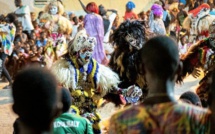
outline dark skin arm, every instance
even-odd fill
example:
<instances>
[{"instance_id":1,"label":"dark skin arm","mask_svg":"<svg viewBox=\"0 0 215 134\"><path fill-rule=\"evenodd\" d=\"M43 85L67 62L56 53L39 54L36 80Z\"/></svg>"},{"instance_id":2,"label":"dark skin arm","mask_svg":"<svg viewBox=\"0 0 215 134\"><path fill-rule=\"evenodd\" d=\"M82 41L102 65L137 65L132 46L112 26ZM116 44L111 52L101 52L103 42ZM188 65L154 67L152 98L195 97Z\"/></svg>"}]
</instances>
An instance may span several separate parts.
<instances>
[{"instance_id":1,"label":"dark skin arm","mask_svg":"<svg viewBox=\"0 0 215 134\"><path fill-rule=\"evenodd\" d=\"M83 2L80 0L79 1L83 9L86 13L90 13L86 10L85 4L84 6Z\"/></svg>"}]
</instances>

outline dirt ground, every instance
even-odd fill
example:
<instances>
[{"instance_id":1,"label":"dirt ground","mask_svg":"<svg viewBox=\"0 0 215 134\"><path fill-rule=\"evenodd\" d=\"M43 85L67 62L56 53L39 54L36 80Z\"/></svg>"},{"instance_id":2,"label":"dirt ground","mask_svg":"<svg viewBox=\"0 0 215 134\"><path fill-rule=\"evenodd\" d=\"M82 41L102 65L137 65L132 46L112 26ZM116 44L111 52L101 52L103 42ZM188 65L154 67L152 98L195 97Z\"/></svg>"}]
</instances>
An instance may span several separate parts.
<instances>
[{"instance_id":1,"label":"dirt ground","mask_svg":"<svg viewBox=\"0 0 215 134\"><path fill-rule=\"evenodd\" d=\"M1 89L1 88L7 84L8 83L0 83L0 129L0 134L12 134L13 130L13 123L15 120L17 116L16 115L12 110L12 105L11 90L3 89ZM188 77L185 82L182 86L178 85L176 85L175 93L175 97L177 98L184 92L191 89L193 92L198 82L199 81L191 77ZM102 119L101 125L108 123L106 121L113 113L117 111L117 109L121 109L119 108L115 108L113 104L109 103L110 104L107 104L103 107L99 109L98 110L103 120Z\"/></svg>"}]
</instances>

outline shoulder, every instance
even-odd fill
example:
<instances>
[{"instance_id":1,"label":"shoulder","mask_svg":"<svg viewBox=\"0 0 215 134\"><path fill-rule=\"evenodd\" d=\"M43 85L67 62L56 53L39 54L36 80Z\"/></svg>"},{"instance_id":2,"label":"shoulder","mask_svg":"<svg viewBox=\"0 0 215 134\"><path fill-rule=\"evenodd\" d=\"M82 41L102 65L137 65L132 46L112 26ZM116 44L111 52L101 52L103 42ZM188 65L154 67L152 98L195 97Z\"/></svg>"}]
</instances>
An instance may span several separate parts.
<instances>
[{"instance_id":1,"label":"shoulder","mask_svg":"<svg viewBox=\"0 0 215 134\"><path fill-rule=\"evenodd\" d=\"M151 125L153 124L149 114L148 114L146 110L143 106L137 105L139 106L131 106L126 108L122 110L121 110L113 115L110 120L110 130L109 128L110 133L143 133L146 131L147 125ZM144 123L144 121L147 121L147 124Z\"/></svg>"}]
</instances>

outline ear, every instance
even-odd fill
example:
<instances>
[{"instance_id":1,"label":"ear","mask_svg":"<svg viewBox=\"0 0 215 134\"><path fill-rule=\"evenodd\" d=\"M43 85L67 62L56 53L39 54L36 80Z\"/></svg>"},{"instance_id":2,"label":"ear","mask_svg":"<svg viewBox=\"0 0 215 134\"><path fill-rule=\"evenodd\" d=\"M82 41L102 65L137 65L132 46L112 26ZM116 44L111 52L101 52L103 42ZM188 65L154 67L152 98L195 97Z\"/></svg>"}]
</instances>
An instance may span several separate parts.
<instances>
[{"instance_id":1,"label":"ear","mask_svg":"<svg viewBox=\"0 0 215 134\"><path fill-rule=\"evenodd\" d=\"M60 115L61 115L63 106L62 102L58 102L55 107L53 111L55 111L53 113L53 117L56 118Z\"/></svg>"},{"instance_id":2,"label":"ear","mask_svg":"<svg viewBox=\"0 0 215 134\"><path fill-rule=\"evenodd\" d=\"M183 63L182 61L179 61L178 67L175 74L176 83L182 83L183 80L182 79Z\"/></svg>"}]
</instances>

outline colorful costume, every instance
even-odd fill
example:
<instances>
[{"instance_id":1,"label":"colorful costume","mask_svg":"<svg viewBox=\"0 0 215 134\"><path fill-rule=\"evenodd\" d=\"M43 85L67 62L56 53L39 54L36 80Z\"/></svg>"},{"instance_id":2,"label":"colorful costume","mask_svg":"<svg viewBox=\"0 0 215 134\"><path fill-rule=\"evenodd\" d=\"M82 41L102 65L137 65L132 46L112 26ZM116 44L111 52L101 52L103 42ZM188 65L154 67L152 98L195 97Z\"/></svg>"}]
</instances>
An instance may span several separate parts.
<instances>
[{"instance_id":1,"label":"colorful costume","mask_svg":"<svg viewBox=\"0 0 215 134\"><path fill-rule=\"evenodd\" d=\"M49 69L56 58L57 59L66 53L67 53L67 48L68 48L65 35L70 35L70 34L72 30L72 26L70 22L67 18L63 17L62 15L64 12L64 8L62 4L58 1L52 1L46 6L45 11L47 13L45 13L41 16L40 21L44 23L44 27L45 27L49 34L49 36L48 40L50 40L48 44L48 45L45 46L47 50L48 49L52 49L53 52L54 50L54 56L53 58L53 54L46 51L45 54L46 59L44 60L48 63L47 66Z\"/></svg>"},{"instance_id":2,"label":"colorful costume","mask_svg":"<svg viewBox=\"0 0 215 134\"><path fill-rule=\"evenodd\" d=\"M209 79L211 74L215 67L215 58L214 54L215 50L215 44L214 40L215 34L214 28L215 30L215 22L213 22L211 26L208 28L210 29L209 32L210 37L208 38L206 38L193 45L189 48L187 53L181 59L181 60L183 63L183 69L182 74L179 78L180 82L187 74L191 74L194 70L196 68L201 68L204 72L205 77L199 82L199 86L196 90L196 92L199 96L202 102L203 106L207 106L208 105L208 101L209 83Z\"/></svg>"},{"instance_id":3,"label":"colorful costume","mask_svg":"<svg viewBox=\"0 0 215 134\"><path fill-rule=\"evenodd\" d=\"M184 20L183 24L183 28L190 32L189 42L192 43L196 42L197 41L205 38L209 36L209 31L208 33L209 27L209 26L215 18L215 17L209 14L210 10L210 6L208 4L204 3L197 8L193 10L192 10L188 13L188 17Z\"/></svg>"},{"instance_id":4,"label":"colorful costume","mask_svg":"<svg viewBox=\"0 0 215 134\"><path fill-rule=\"evenodd\" d=\"M110 125L109 132L111 134L141 134L150 133L163 134L167 133L182 134L189 134L193 133L198 134L209 133L210 131L210 111L205 109L200 108L183 103L173 103L170 102L166 103L162 103L149 106L143 104L131 107L129 107L113 115L110 121Z\"/></svg>"},{"instance_id":5,"label":"colorful costume","mask_svg":"<svg viewBox=\"0 0 215 134\"><path fill-rule=\"evenodd\" d=\"M92 58L92 54L94 49L94 45L96 44L96 39L93 37L88 37L86 31L82 30L82 31L78 32L73 42L69 46L69 53L64 57L66 58L56 61L52 67L52 72L56 75L58 80L60 84L69 89L70 89L72 98L73 98L72 102L74 106L72 107L72 111L81 115L87 118L92 122L95 133L100 133L100 129L99 125L100 117L95 110L102 104L102 98L110 92L115 92L116 94L123 93L124 97L129 97L137 99L142 95L142 91L134 88L129 88L126 90L122 90L117 87L119 82L119 78L117 74L107 67L100 64ZM137 94L132 94L132 90L138 90Z\"/></svg>"},{"instance_id":6,"label":"colorful costume","mask_svg":"<svg viewBox=\"0 0 215 134\"><path fill-rule=\"evenodd\" d=\"M146 39L145 38L145 30L143 26L140 22L136 21L124 21L119 27L113 34L111 38L112 38L113 42L115 45L115 50L111 57L111 59L109 65L117 74L119 74L121 82L118 87L125 88L126 88L134 84L141 88L145 88L146 84L142 76L138 73L138 69L137 65L139 59L137 59L138 52L142 47Z\"/></svg>"}]
</instances>

